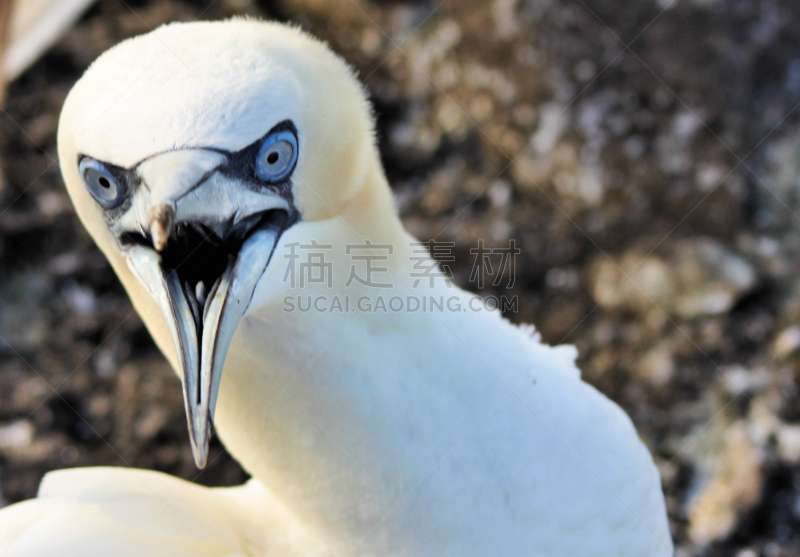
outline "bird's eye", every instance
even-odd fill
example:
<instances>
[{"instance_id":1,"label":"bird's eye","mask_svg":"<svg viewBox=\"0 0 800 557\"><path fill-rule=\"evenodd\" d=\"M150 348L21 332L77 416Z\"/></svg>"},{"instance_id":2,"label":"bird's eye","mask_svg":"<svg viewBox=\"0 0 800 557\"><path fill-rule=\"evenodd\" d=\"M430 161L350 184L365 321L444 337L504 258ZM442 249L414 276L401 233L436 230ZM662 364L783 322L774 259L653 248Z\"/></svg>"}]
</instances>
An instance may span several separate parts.
<instances>
[{"instance_id":1,"label":"bird's eye","mask_svg":"<svg viewBox=\"0 0 800 557\"><path fill-rule=\"evenodd\" d=\"M270 182L285 180L294 168L297 158L297 138L290 130L282 130L268 136L264 141L257 156L255 168L256 174L260 179Z\"/></svg>"},{"instance_id":2,"label":"bird's eye","mask_svg":"<svg viewBox=\"0 0 800 557\"><path fill-rule=\"evenodd\" d=\"M87 188L91 194L99 204L106 208L112 208L118 205L122 200L122 188L118 182L106 168L100 163L91 159L83 159L79 165L79 170L82 177Z\"/></svg>"}]
</instances>

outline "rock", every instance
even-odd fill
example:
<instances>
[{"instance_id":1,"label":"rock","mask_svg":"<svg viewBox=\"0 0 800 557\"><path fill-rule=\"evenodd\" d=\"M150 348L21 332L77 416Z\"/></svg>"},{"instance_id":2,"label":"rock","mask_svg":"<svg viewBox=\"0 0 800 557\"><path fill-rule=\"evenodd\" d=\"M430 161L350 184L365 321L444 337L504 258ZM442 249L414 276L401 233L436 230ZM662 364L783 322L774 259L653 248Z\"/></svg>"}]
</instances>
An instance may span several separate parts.
<instances>
[{"instance_id":1,"label":"rock","mask_svg":"<svg viewBox=\"0 0 800 557\"><path fill-rule=\"evenodd\" d=\"M15 385L11 399L10 407L17 409L31 409L37 407L41 401L49 395L51 389L47 382L39 376L29 377Z\"/></svg>"},{"instance_id":2,"label":"rock","mask_svg":"<svg viewBox=\"0 0 800 557\"><path fill-rule=\"evenodd\" d=\"M35 350L41 345L47 334L49 325L47 313L45 309L46 303L53 298L53 286L51 278L35 273L21 273L11 277L5 277L0 286L0 306L2 310L0 314L0 334L5 342L0 342L0 351L8 350L12 351Z\"/></svg>"},{"instance_id":3,"label":"rock","mask_svg":"<svg viewBox=\"0 0 800 557\"><path fill-rule=\"evenodd\" d=\"M727 313L742 295L756 284L756 274L749 262L728 248L709 238L682 239L658 254L650 254L637 248L626 253L616 262L603 255L597 259L590 272L593 298L600 306L609 309L632 310L644 314L655 306L671 315L689 319L707 315L715 315Z\"/></svg>"},{"instance_id":4,"label":"rock","mask_svg":"<svg viewBox=\"0 0 800 557\"><path fill-rule=\"evenodd\" d=\"M792 326L780 332L772 344L772 350L774 357L778 358L787 357L796 351L800 346L800 327L796 326Z\"/></svg>"},{"instance_id":5,"label":"rock","mask_svg":"<svg viewBox=\"0 0 800 557\"><path fill-rule=\"evenodd\" d=\"M24 448L30 446L33 440L35 430L33 424L27 420L20 420L4 424L0 424L0 450L11 448Z\"/></svg>"},{"instance_id":6,"label":"rock","mask_svg":"<svg viewBox=\"0 0 800 557\"><path fill-rule=\"evenodd\" d=\"M495 36L500 40L507 40L513 38L519 31L521 26L520 21L520 15L518 12L518 0L495 0L491 12L495 28Z\"/></svg>"},{"instance_id":7,"label":"rock","mask_svg":"<svg viewBox=\"0 0 800 557\"><path fill-rule=\"evenodd\" d=\"M588 82L595 77L597 70L596 64L591 59L582 59L574 66L574 74L577 79L582 82Z\"/></svg>"},{"instance_id":8,"label":"rock","mask_svg":"<svg viewBox=\"0 0 800 557\"><path fill-rule=\"evenodd\" d=\"M492 205L499 208L503 208L508 207L512 199L513 194L511 186L506 180L499 179L488 189L487 196Z\"/></svg>"},{"instance_id":9,"label":"rock","mask_svg":"<svg viewBox=\"0 0 800 557\"><path fill-rule=\"evenodd\" d=\"M539 111L540 117L537 131L532 135L531 144L535 154L542 155L550 152L555 146L570 124L571 120L571 114L568 107L559 104L554 102L550 102L540 107Z\"/></svg>"},{"instance_id":10,"label":"rock","mask_svg":"<svg viewBox=\"0 0 800 557\"><path fill-rule=\"evenodd\" d=\"M661 342L649 350L639 359L635 368L639 375L645 378L651 383L658 386L662 386L668 383L674 374L675 366L673 359L674 348L667 342Z\"/></svg>"},{"instance_id":11,"label":"rock","mask_svg":"<svg viewBox=\"0 0 800 557\"><path fill-rule=\"evenodd\" d=\"M590 273L590 279L593 297L596 303L606 309L622 309L637 310L643 313L655 304L659 306L666 305L675 293L676 287L672 273L666 262L659 257L645 256L640 252L629 252L619 260L619 264L606 258L595 262Z\"/></svg>"},{"instance_id":12,"label":"rock","mask_svg":"<svg viewBox=\"0 0 800 557\"><path fill-rule=\"evenodd\" d=\"M49 459L63 447L65 443L65 439L63 435L57 434L46 434L34 439L31 433L31 439L27 438L27 431L23 430L24 432L15 434L20 436L15 443L0 446L0 453L13 464L19 466L43 463Z\"/></svg>"},{"instance_id":13,"label":"rock","mask_svg":"<svg viewBox=\"0 0 800 557\"><path fill-rule=\"evenodd\" d=\"M690 147L697 130L703 126L702 118L690 111L684 110L679 112L674 116L669 132L658 136L655 144L659 159L658 163L661 170L668 174L684 174L691 168L693 157Z\"/></svg>"},{"instance_id":14,"label":"rock","mask_svg":"<svg viewBox=\"0 0 800 557\"><path fill-rule=\"evenodd\" d=\"M750 395L761 391L767 387L770 379L769 372L763 369L751 370L739 365L721 367L721 379L726 392L731 396L737 396L744 393Z\"/></svg>"},{"instance_id":15,"label":"rock","mask_svg":"<svg viewBox=\"0 0 800 557\"><path fill-rule=\"evenodd\" d=\"M379 31L373 28L367 28L362 32L360 46L361 51L368 56L374 57L378 55L382 46L383 38Z\"/></svg>"},{"instance_id":16,"label":"rock","mask_svg":"<svg viewBox=\"0 0 800 557\"><path fill-rule=\"evenodd\" d=\"M570 267L567 268L555 267L549 270L545 276L545 283L548 287L556 290L575 291L579 289L581 285L581 278L577 269Z\"/></svg>"},{"instance_id":17,"label":"rock","mask_svg":"<svg viewBox=\"0 0 800 557\"><path fill-rule=\"evenodd\" d=\"M712 191L722 184L729 174L729 169L720 164L705 163L698 166L696 173L695 181L701 191L706 192Z\"/></svg>"},{"instance_id":18,"label":"rock","mask_svg":"<svg viewBox=\"0 0 800 557\"><path fill-rule=\"evenodd\" d=\"M705 315L723 314L730 310L738 298L756 284L756 274L749 262L722 245L709 239L700 239L695 241L689 240L678 245L676 252L676 269L680 291L674 307L677 314L686 317L694 317Z\"/></svg>"},{"instance_id":19,"label":"rock","mask_svg":"<svg viewBox=\"0 0 800 557\"><path fill-rule=\"evenodd\" d=\"M461 137L465 134L469 123L466 114L462 108L448 97L442 101L436 115L436 121L444 132L450 135Z\"/></svg>"},{"instance_id":20,"label":"rock","mask_svg":"<svg viewBox=\"0 0 800 557\"><path fill-rule=\"evenodd\" d=\"M776 435L778 450L781 457L786 460L792 463L800 463L800 426L792 424L781 424L777 429Z\"/></svg>"},{"instance_id":21,"label":"rock","mask_svg":"<svg viewBox=\"0 0 800 557\"><path fill-rule=\"evenodd\" d=\"M756 448L747 436L745 423L741 421L731 426L725 433L723 441L725 447L717 456L712 475L690 506L688 513L689 524L687 533L694 543L705 546L713 541L727 537L735 526L741 514L757 502L761 492L763 480L760 465L761 458Z\"/></svg>"},{"instance_id":22,"label":"rock","mask_svg":"<svg viewBox=\"0 0 800 557\"><path fill-rule=\"evenodd\" d=\"M73 280L68 280L62 289L62 293L73 311L80 315L90 315L95 312L97 304L95 294L91 289L79 284Z\"/></svg>"},{"instance_id":23,"label":"rock","mask_svg":"<svg viewBox=\"0 0 800 557\"><path fill-rule=\"evenodd\" d=\"M169 420L170 416L168 409L162 406L153 405L147 408L143 414L137 419L134 425L134 434L139 440L148 441L152 440L165 427Z\"/></svg>"}]
</instances>

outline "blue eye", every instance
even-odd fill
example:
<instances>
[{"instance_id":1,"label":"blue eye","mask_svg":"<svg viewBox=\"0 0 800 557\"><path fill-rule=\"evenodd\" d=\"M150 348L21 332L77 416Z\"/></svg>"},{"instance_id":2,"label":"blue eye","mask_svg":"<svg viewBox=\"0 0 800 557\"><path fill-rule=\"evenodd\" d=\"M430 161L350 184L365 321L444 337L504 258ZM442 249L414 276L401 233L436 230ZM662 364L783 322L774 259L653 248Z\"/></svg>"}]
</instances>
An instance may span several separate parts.
<instances>
[{"instance_id":1,"label":"blue eye","mask_svg":"<svg viewBox=\"0 0 800 557\"><path fill-rule=\"evenodd\" d=\"M264 141L258 153L255 166L256 174L260 179L270 182L277 182L286 179L294 168L297 158L297 138L290 130L282 130L268 136Z\"/></svg>"},{"instance_id":2,"label":"blue eye","mask_svg":"<svg viewBox=\"0 0 800 557\"><path fill-rule=\"evenodd\" d=\"M100 163L91 159L83 159L79 164L79 171L87 188L96 201L105 208L112 208L120 204L123 198L123 189L118 182L108 170Z\"/></svg>"}]
</instances>

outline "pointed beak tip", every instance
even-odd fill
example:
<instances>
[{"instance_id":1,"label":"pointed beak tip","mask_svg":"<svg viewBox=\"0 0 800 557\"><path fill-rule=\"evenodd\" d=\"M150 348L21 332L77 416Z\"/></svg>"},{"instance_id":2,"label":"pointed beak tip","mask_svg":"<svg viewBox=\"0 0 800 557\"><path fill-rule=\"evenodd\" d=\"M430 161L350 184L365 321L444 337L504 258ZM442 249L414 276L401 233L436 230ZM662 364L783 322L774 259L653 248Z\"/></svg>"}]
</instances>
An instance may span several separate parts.
<instances>
[{"instance_id":1,"label":"pointed beak tip","mask_svg":"<svg viewBox=\"0 0 800 557\"><path fill-rule=\"evenodd\" d=\"M191 447L195 463L198 469L204 469L207 464L209 449L210 427L205 429L205 433L199 433L190 429Z\"/></svg>"},{"instance_id":2,"label":"pointed beak tip","mask_svg":"<svg viewBox=\"0 0 800 557\"><path fill-rule=\"evenodd\" d=\"M198 469L202 470L206 467L208 454L207 449L203 451L197 450L193 452L194 459L196 465Z\"/></svg>"},{"instance_id":3,"label":"pointed beak tip","mask_svg":"<svg viewBox=\"0 0 800 557\"><path fill-rule=\"evenodd\" d=\"M229 258L225 269L211 288L205 292L206 285L190 287L187 282L182 285L176 269L165 268L163 258L156 252L166 248L175 223L176 209L172 204L160 202L151 206L147 213L149 232L154 249L144 246L135 246L126 253L130 267L154 297L162 312L173 341L177 369L181 378L191 449L198 469L206 468L207 464L214 412L224 363L235 332L250 303L258 283L271 259L284 226L269 221L254 229L244 240L235 258ZM199 298L204 298L203 311L192 310L191 304Z\"/></svg>"}]
</instances>

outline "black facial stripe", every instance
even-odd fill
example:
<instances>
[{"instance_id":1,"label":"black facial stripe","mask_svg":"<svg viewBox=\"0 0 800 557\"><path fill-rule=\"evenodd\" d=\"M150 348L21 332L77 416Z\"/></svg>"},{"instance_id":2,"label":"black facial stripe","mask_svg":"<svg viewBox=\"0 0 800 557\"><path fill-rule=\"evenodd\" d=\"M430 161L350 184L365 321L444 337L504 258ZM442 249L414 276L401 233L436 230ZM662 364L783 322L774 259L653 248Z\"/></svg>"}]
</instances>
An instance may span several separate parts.
<instances>
[{"instance_id":1,"label":"black facial stripe","mask_svg":"<svg viewBox=\"0 0 800 557\"><path fill-rule=\"evenodd\" d=\"M239 181L246 186L258 192L271 191L285 198L289 203L293 203L293 197L291 187L291 177L294 167L288 172L288 177L281 182L274 183L266 182L256 176L255 167L256 158L263 142L270 134L286 130L290 131L297 137L297 130L292 120L284 120L276 125L261 137L241 150L233 152L213 147L183 147L153 154L138 162L130 168L123 167L95 159L106 167L123 190L124 201L118 206L113 208L104 210L107 221L113 222L130 208L134 195L142 183L141 179L138 174L138 167L144 162L161 154L175 150L200 149L217 152L227 157L226 162L214 170ZM92 158L81 153L78 157L78 165L84 158Z\"/></svg>"},{"instance_id":2,"label":"black facial stripe","mask_svg":"<svg viewBox=\"0 0 800 557\"><path fill-rule=\"evenodd\" d=\"M115 220L130 208L134 195L141 183L140 179L132 170L109 163L99 161L116 181L118 186L121 190L120 194L123 201L118 206L104 210L107 219L110 223ZM86 155L79 155L78 160L79 165L85 159L92 159ZM84 176L81 176L82 181Z\"/></svg>"},{"instance_id":3,"label":"black facial stripe","mask_svg":"<svg viewBox=\"0 0 800 557\"><path fill-rule=\"evenodd\" d=\"M257 177L255 167L257 156L265 139L271 134L286 130L291 131L297 138L297 129L289 119L279 123L263 136L240 151L234 152L227 152L223 150L213 149L227 156L227 162L216 170L227 176L238 180L257 191L263 191L265 188L279 193L285 197L285 193L291 193L290 186L290 179L294 166L287 172L289 177L281 182L269 183ZM299 150L299 139L298 141L298 152Z\"/></svg>"}]
</instances>

